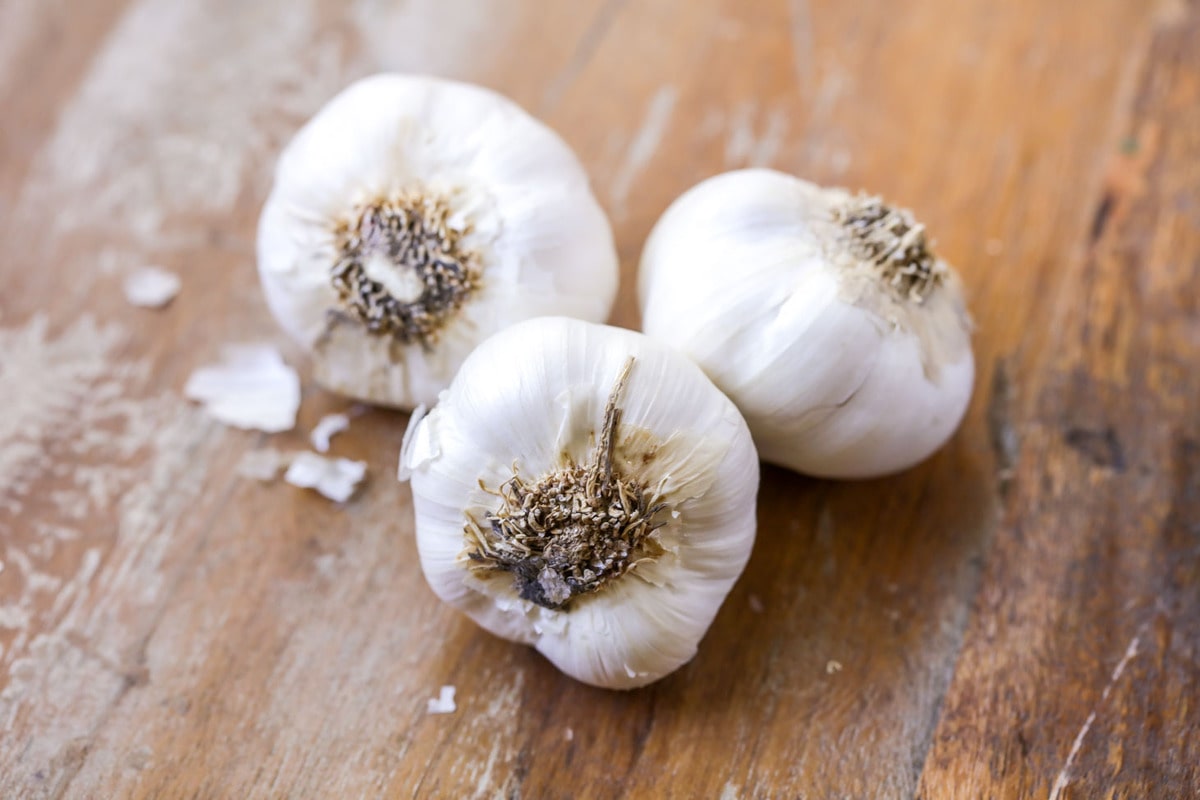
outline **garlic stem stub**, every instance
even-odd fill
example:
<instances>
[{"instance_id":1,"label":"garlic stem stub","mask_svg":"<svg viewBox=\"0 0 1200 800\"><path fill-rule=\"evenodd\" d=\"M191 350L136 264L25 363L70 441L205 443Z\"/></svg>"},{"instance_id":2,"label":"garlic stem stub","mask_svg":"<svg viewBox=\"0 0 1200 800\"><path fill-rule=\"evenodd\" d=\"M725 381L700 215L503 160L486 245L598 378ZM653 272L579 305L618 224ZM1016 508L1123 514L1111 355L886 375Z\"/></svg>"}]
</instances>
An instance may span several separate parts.
<instances>
[{"instance_id":1,"label":"garlic stem stub","mask_svg":"<svg viewBox=\"0 0 1200 800\"><path fill-rule=\"evenodd\" d=\"M690 361L659 342L635 332L563 318L544 318L517 324L486 340L467 360L432 412L414 415L401 455L401 476L411 479L418 548L425 576L434 593L497 636L533 646L561 670L579 681L607 688L633 688L652 682L688 662L748 559L755 534L758 461L749 430L737 409Z\"/></svg>"},{"instance_id":2,"label":"garlic stem stub","mask_svg":"<svg viewBox=\"0 0 1200 800\"><path fill-rule=\"evenodd\" d=\"M684 351L737 404L749 424L763 459L814 476L863 479L902 470L926 458L950 437L966 412L974 379L970 321L958 275L932 252L925 230L907 211L890 207L880 199L817 186L774 170L754 169L725 173L694 186L669 207L652 231L640 261L639 290L644 332Z\"/></svg>"},{"instance_id":3,"label":"garlic stem stub","mask_svg":"<svg viewBox=\"0 0 1200 800\"><path fill-rule=\"evenodd\" d=\"M282 327L313 354L315 379L328 389L365 401L406 409L433 402L469 353L482 339L517 321L554 313L602 322L609 315L617 289L618 262L610 226L575 155L559 136L503 96L484 88L430 77L384 74L360 80L336 96L301 129L282 154L258 227L258 271L269 307Z\"/></svg>"}]
</instances>

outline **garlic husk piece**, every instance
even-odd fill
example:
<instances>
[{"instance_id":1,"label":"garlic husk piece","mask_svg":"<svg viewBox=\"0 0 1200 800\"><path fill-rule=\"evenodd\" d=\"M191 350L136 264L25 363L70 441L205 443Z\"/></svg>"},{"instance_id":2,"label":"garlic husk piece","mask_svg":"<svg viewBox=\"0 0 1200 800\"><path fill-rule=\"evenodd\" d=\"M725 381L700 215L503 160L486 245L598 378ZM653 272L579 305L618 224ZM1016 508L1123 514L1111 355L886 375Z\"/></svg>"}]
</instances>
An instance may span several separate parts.
<instances>
[{"instance_id":1,"label":"garlic husk piece","mask_svg":"<svg viewBox=\"0 0 1200 800\"><path fill-rule=\"evenodd\" d=\"M470 357L434 409L412 423L401 457L401 473L410 475L416 518L417 543L425 576L436 594L494 634L535 647L562 671L580 681L607 688L634 688L660 678L688 662L748 558L754 540L758 463L750 433L737 409L691 362L659 342L631 331L560 318L545 318L518 324L485 341ZM593 579L574 561L558 557L597 531L587 513L589 491L603 496L617 528L635 542L623 560L618 535L592 539ZM536 487L572 471L585 476L561 495L539 493ZM526 534L527 558L489 558L485 551L521 552L506 535ZM563 508L582 508L577 524L548 525ZM611 478L604 488L604 453L611 453ZM605 572L605 555L617 564ZM520 526L531 512L535 522Z\"/></svg>"},{"instance_id":2,"label":"garlic husk piece","mask_svg":"<svg viewBox=\"0 0 1200 800\"><path fill-rule=\"evenodd\" d=\"M273 188L260 217L257 248L259 273L269 307L281 326L313 353L315 379L329 389L357 399L405 409L434 402L475 344L516 321L556 313L600 322L609 315L617 287L618 263L609 223L590 190L586 173L570 149L555 133L505 98L484 88L428 77L379 75L356 82L333 99L301 129L280 157Z\"/></svg>"},{"instance_id":3,"label":"garlic husk piece","mask_svg":"<svg viewBox=\"0 0 1200 800\"><path fill-rule=\"evenodd\" d=\"M656 223L642 255L638 285L645 332L684 351L737 405L750 425L763 460L823 477L864 478L902 470L926 458L950 437L966 412L974 379L969 320L958 275L929 251L923 229L906 214L872 198L820 187L774 170L756 169L726 173L704 181L677 199Z\"/></svg>"}]
</instances>

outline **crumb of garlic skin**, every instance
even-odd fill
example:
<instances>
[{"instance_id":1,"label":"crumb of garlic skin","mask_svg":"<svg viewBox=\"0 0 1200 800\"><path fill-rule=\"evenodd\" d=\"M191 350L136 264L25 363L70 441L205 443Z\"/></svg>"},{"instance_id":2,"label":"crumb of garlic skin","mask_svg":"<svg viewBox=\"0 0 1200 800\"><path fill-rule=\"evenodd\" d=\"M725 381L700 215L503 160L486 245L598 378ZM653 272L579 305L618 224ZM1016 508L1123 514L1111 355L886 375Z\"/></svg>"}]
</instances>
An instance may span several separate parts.
<instances>
[{"instance_id":1,"label":"crumb of garlic skin","mask_svg":"<svg viewBox=\"0 0 1200 800\"><path fill-rule=\"evenodd\" d=\"M155 309L164 307L175 298L181 287L180 278L175 274L154 266L147 266L134 271L125 278L123 285L124 294L128 302L139 307Z\"/></svg>"},{"instance_id":2,"label":"crumb of garlic skin","mask_svg":"<svg viewBox=\"0 0 1200 800\"><path fill-rule=\"evenodd\" d=\"M449 714L455 712L457 708L455 701L456 686L451 685L445 685L440 688L438 697L427 700L427 714Z\"/></svg>"},{"instance_id":3,"label":"crumb of garlic skin","mask_svg":"<svg viewBox=\"0 0 1200 800\"><path fill-rule=\"evenodd\" d=\"M333 436L348 429L351 420L346 414L335 413L323 416L312 430L310 436L310 440L315 450L320 453L327 453Z\"/></svg>"},{"instance_id":4,"label":"crumb of garlic skin","mask_svg":"<svg viewBox=\"0 0 1200 800\"><path fill-rule=\"evenodd\" d=\"M297 487L314 489L324 496L336 502L344 502L352 496L366 474L366 463L342 458L331 459L314 453L301 451L293 455L284 477L285 481Z\"/></svg>"},{"instance_id":5,"label":"crumb of garlic skin","mask_svg":"<svg viewBox=\"0 0 1200 800\"><path fill-rule=\"evenodd\" d=\"M331 459L306 451L284 452L269 448L246 452L237 466L237 474L243 477L268 483L274 481L282 470L286 468L285 481L298 487L314 489L326 497L339 502L349 499L366 474L366 463L344 459Z\"/></svg>"},{"instance_id":6,"label":"crumb of garlic skin","mask_svg":"<svg viewBox=\"0 0 1200 800\"><path fill-rule=\"evenodd\" d=\"M183 390L188 399L202 403L210 416L228 425L244 429L253 429L271 433L290 430L295 427L296 417L300 402L300 383L297 372L285 363L277 349L265 344L226 345L220 363L199 368L192 373Z\"/></svg>"},{"instance_id":7,"label":"crumb of garlic skin","mask_svg":"<svg viewBox=\"0 0 1200 800\"><path fill-rule=\"evenodd\" d=\"M825 670L827 674L831 675L841 671L842 669L842 664L838 661L832 659L827 662Z\"/></svg>"}]
</instances>

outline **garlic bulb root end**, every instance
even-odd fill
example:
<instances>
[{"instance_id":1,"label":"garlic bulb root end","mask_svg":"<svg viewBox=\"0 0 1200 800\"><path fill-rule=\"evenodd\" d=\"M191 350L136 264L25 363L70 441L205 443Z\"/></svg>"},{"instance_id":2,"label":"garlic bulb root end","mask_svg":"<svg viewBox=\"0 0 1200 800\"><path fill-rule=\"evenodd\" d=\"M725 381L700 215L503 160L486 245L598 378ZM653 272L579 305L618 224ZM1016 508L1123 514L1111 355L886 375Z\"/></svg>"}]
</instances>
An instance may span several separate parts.
<instances>
[{"instance_id":1,"label":"garlic bulb root end","mask_svg":"<svg viewBox=\"0 0 1200 800\"><path fill-rule=\"evenodd\" d=\"M896 293L898 298L920 303L945 280L949 270L936 257L928 246L924 226L916 222L909 211L888 206L879 197L860 194L831 207L832 218L844 228L849 249L863 262L874 266L882 283Z\"/></svg>"},{"instance_id":2,"label":"garlic bulb root end","mask_svg":"<svg viewBox=\"0 0 1200 800\"><path fill-rule=\"evenodd\" d=\"M480 489L501 499L500 509L488 512L482 525L468 514L465 555L478 572L511 571L519 597L552 611L565 608L573 597L597 591L607 583L662 552L648 537L666 522L654 520L666 507L644 484L614 468L614 450L621 411L618 401L635 360L630 356L620 372L606 404L602 430L587 464L577 465L566 455L563 466L530 484L520 476L514 463L512 477L494 491L480 481Z\"/></svg>"},{"instance_id":3,"label":"garlic bulb root end","mask_svg":"<svg viewBox=\"0 0 1200 800\"><path fill-rule=\"evenodd\" d=\"M423 189L411 189L356 205L350 212L335 222L334 232L339 254L329 277L344 311L361 323L370 334L394 336L402 344L418 343L429 349L436 343L440 329L480 284L479 254L463 246L462 240L470 228L453 226L448 222L452 209L447 199Z\"/></svg>"}]
</instances>

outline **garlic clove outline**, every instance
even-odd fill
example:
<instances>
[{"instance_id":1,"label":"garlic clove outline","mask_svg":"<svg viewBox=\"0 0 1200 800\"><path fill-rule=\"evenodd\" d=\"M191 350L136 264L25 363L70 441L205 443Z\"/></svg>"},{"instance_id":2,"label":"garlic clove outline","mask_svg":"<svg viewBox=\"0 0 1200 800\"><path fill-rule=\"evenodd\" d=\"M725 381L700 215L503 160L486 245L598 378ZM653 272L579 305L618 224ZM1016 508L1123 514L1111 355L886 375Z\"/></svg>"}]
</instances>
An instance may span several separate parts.
<instances>
[{"instance_id":1,"label":"garlic clove outline","mask_svg":"<svg viewBox=\"0 0 1200 800\"><path fill-rule=\"evenodd\" d=\"M280 156L273 187L260 216L257 247L259 274L269 308L281 326L313 354L315 379L329 389L368 402L408 409L433 402L470 351L487 336L514 322L551 313L602 322L610 313L617 289L618 262L609 222L591 192L586 172L563 139L508 99L481 87L424 76L382 74L360 80L336 96L298 132Z\"/></svg>"},{"instance_id":2,"label":"garlic clove outline","mask_svg":"<svg viewBox=\"0 0 1200 800\"><path fill-rule=\"evenodd\" d=\"M840 478L874 477L902 470L926 458L952 435L967 409L975 376L970 341L971 324L958 275L930 251L923 229L906 212L892 209L878 199L821 187L774 170L751 169L725 173L701 182L673 202L654 227L641 257L638 288L645 332L674 346L695 360L744 413L764 460L813 475Z\"/></svg>"},{"instance_id":3,"label":"garlic clove outline","mask_svg":"<svg viewBox=\"0 0 1200 800\"><path fill-rule=\"evenodd\" d=\"M659 342L635 332L563 318L543 318L517 324L486 340L469 358L431 412L413 417L401 457L401 473L410 475L420 559L428 584L439 597L497 636L533 646L567 675L591 685L625 689L645 685L688 662L747 560L754 540L758 461L750 433L737 409L691 362ZM562 505L584 509L539 539L536 528L513 525L509 502L501 497L507 485L510 497L529 498L537 520L550 520ZM573 484L555 500L533 488L572 469L602 469L604 452L611 452L612 480L606 491L599 477ZM608 492L605 507L621 534L586 527L589 491ZM530 550L506 561L486 556L510 546L516 531ZM637 530L624 560L617 540L645 518L652 524ZM567 586L576 567L584 577ZM582 561L570 561L571 553L584 553ZM606 557L617 565L605 572Z\"/></svg>"}]
</instances>

